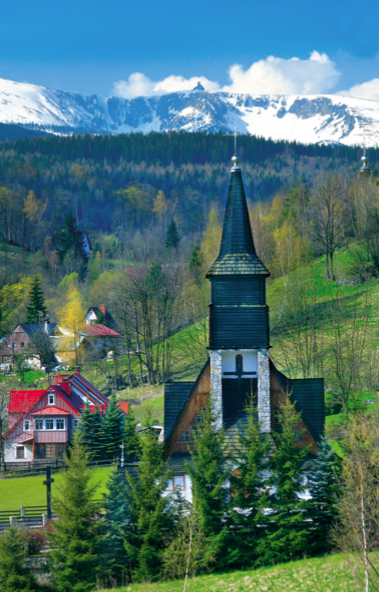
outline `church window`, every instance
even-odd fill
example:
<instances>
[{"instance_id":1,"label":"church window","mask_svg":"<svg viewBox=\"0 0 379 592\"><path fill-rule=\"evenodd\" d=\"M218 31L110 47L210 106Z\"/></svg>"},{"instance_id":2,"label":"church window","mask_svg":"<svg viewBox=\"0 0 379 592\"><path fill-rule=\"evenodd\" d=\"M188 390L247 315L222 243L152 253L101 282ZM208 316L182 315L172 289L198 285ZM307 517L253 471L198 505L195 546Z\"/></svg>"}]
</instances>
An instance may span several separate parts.
<instances>
[{"instance_id":1,"label":"church window","mask_svg":"<svg viewBox=\"0 0 379 592\"><path fill-rule=\"evenodd\" d=\"M243 369L243 358L241 354L237 355L235 359L236 363L236 373L242 373Z\"/></svg>"},{"instance_id":2,"label":"church window","mask_svg":"<svg viewBox=\"0 0 379 592\"><path fill-rule=\"evenodd\" d=\"M199 427L203 420L203 416L201 415L199 415L194 421L192 425L192 430L191 428L192 436L192 440L194 439L193 436L195 433L197 436Z\"/></svg>"},{"instance_id":3,"label":"church window","mask_svg":"<svg viewBox=\"0 0 379 592\"><path fill-rule=\"evenodd\" d=\"M166 491L184 491L185 489L185 477L183 476L174 476L167 481L165 488Z\"/></svg>"},{"instance_id":4,"label":"church window","mask_svg":"<svg viewBox=\"0 0 379 592\"><path fill-rule=\"evenodd\" d=\"M182 442L189 442L190 440L190 429L188 428L181 437L179 441Z\"/></svg>"},{"instance_id":5,"label":"church window","mask_svg":"<svg viewBox=\"0 0 379 592\"><path fill-rule=\"evenodd\" d=\"M177 490L184 490L184 476L175 476L173 480L174 480L174 489Z\"/></svg>"}]
</instances>

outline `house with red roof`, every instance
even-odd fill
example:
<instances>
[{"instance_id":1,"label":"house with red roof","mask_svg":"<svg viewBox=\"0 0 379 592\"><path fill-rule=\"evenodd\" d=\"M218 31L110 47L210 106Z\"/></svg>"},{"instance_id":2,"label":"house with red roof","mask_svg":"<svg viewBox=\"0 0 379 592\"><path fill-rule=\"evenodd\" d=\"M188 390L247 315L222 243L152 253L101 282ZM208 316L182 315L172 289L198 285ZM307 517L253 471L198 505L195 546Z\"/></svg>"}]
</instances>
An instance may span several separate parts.
<instances>
[{"instance_id":1,"label":"house with red roof","mask_svg":"<svg viewBox=\"0 0 379 592\"><path fill-rule=\"evenodd\" d=\"M115 348L118 348L118 343L122 338L121 334L107 326L103 324L92 324L86 323L81 328L79 332L79 336L75 337L68 329L61 327L57 327L56 335L51 338L54 344L55 356L60 363L72 363L75 358L75 349L80 349L81 355L85 358L93 358L104 357Z\"/></svg>"},{"instance_id":2,"label":"house with red roof","mask_svg":"<svg viewBox=\"0 0 379 592\"><path fill-rule=\"evenodd\" d=\"M4 463L24 462L62 457L67 449L67 445L72 439L82 412L87 401L92 408L99 407L105 412L109 399L81 375L78 367L73 374L58 374L54 376L54 382L47 389L35 390L11 390L8 410L9 418L9 430L3 435L4 443ZM125 414L127 410L124 404L121 409Z\"/></svg>"}]
</instances>

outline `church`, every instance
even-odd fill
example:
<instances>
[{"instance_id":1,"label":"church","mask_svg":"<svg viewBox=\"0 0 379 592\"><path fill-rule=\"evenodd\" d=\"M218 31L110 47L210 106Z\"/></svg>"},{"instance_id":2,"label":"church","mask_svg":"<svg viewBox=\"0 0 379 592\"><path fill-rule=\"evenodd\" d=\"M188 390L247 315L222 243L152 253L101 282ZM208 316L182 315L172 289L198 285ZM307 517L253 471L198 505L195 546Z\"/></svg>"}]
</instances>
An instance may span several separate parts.
<instances>
[{"instance_id":1,"label":"church","mask_svg":"<svg viewBox=\"0 0 379 592\"><path fill-rule=\"evenodd\" d=\"M165 449L173 476L167 486L168 490L181 490L187 499L191 499L191 481L185 470L185 462L190 460L190 449L193 445L194 435L202 417L202 411L210 397L217 416L218 428L224 428L227 439L232 442L243 425L247 400L251 393L255 394L259 420L263 431L270 432L282 429L278 420L281 405L290 399L299 415L299 424L304 429L296 445L300 448L310 446L310 455L317 456L318 443L324 432L325 413L324 396L324 382L323 378L299 379L289 379L276 368L269 355L270 343L269 308L266 303L266 279L270 274L256 253L248 212L241 170L237 156L233 156L229 187L219 255L209 270L207 276L211 283L211 303L209 307L209 357L195 382L173 382L165 384L164 421L164 437Z\"/></svg>"}]
</instances>

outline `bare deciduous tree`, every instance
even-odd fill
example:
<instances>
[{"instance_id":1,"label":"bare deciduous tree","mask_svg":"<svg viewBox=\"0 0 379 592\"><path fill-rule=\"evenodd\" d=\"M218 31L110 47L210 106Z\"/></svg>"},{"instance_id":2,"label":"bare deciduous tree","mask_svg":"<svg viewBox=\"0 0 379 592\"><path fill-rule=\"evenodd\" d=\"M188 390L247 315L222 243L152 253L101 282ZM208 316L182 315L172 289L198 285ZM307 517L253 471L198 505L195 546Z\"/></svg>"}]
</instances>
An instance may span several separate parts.
<instances>
[{"instance_id":1,"label":"bare deciduous tree","mask_svg":"<svg viewBox=\"0 0 379 592\"><path fill-rule=\"evenodd\" d=\"M379 590L379 544L377 535L379 527L379 421L376 415L371 414L366 416L360 414L349 422L345 444L345 450L346 454L344 458L339 506L340 520L334 530L333 537L336 545L347 553L347 558L356 576L364 586L365 592Z\"/></svg>"},{"instance_id":2,"label":"bare deciduous tree","mask_svg":"<svg viewBox=\"0 0 379 592\"><path fill-rule=\"evenodd\" d=\"M333 176L317 185L314 191L312 200L311 211L313 241L317 253L325 255L326 272L327 278L334 279L334 256L337 249L343 244L345 236L344 231L345 227L346 211L343 199L344 193L344 188L340 181L337 177Z\"/></svg>"}]
</instances>

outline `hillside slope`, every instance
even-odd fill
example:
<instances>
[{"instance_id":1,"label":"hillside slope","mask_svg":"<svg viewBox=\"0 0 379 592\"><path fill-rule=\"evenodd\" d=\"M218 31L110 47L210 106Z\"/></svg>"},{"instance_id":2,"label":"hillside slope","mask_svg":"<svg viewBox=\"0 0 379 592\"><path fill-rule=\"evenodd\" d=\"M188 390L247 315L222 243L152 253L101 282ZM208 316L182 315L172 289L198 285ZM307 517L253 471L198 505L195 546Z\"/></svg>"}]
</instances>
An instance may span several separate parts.
<instances>
[{"instance_id":1,"label":"hillside slope","mask_svg":"<svg viewBox=\"0 0 379 592\"><path fill-rule=\"evenodd\" d=\"M344 555L336 554L323 557L305 559L275 566L253 570L239 571L201 576L188 580L188 592L245 592L249 590L256 592L285 592L292 590L299 592L357 592L363 589L363 585L360 579L363 575L361 565L356 561L357 572L353 575L350 565ZM126 587L118 588L119 592L182 592L184 580L171 581L155 583L131 584Z\"/></svg>"}]
</instances>

